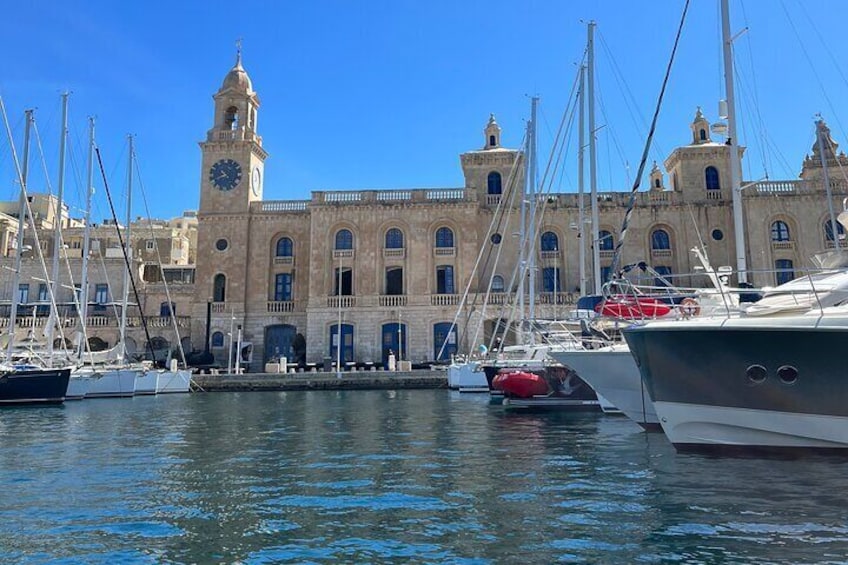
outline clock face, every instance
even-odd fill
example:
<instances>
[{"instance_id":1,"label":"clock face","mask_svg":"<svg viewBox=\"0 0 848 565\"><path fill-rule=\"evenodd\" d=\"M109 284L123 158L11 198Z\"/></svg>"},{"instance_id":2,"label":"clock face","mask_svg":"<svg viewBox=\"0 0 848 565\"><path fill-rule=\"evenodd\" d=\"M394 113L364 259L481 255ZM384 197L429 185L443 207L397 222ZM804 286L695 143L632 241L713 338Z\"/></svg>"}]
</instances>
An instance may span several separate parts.
<instances>
[{"instance_id":1,"label":"clock face","mask_svg":"<svg viewBox=\"0 0 848 565\"><path fill-rule=\"evenodd\" d=\"M212 185L220 190L225 191L231 190L237 186L241 180L242 176L242 170L240 164L232 159L222 159L213 164L209 173L209 180Z\"/></svg>"},{"instance_id":2,"label":"clock face","mask_svg":"<svg viewBox=\"0 0 848 565\"><path fill-rule=\"evenodd\" d=\"M251 181L251 185L254 195L258 196L260 191L261 181L261 174L259 168L255 167L253 170Z\"/></svg>"}]
</instances>

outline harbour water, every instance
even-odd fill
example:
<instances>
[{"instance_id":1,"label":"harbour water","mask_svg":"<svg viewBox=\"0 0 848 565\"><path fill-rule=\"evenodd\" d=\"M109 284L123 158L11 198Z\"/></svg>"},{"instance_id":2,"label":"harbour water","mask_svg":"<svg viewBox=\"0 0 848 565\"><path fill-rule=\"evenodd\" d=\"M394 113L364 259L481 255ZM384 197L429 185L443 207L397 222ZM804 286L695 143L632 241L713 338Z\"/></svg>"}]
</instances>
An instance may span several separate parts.
<instances>
[{"instance_id":1,"label":"harbour water","mask_svg":"<svg viewBox=\"0 0 848 565\"><path fill-rule=\"evenodd\" d=\"M0 410L0 563L358 563L415 562L438 563L844 563L848 558L848 461L836 457L798 460L729 459L677 454L661 434L647 434L624 418L604 415L516 414L488 404L486 395L469 396L443 390L218 393L74 402L56 407Z\"/></svg>"}]
</instances>

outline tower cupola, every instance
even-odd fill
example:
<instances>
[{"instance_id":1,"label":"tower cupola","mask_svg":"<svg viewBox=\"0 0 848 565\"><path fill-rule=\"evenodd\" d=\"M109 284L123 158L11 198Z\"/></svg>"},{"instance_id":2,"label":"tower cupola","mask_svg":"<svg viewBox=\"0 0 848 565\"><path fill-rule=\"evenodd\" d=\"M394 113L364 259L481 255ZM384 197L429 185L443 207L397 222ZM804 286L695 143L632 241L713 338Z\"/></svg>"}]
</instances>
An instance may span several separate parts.
<instances>
[{"instance_id":1,"label":"tower cupola","mask_svg":"<svg viewBox=\"0 0 848 565\"><path fill-rule=\"evenodd\" d=\"M484 150L499 148L501 145L500 141L501 129L497 123L494 115L492 112L485 129L485 141Z\"/></svg>"},{"instance_id":2,"label":"tower cupola","mask_svg":"<svg viewBox=\"0 0 848 565\"><path fill-rule=\"evenodd\" d=\"M698 106L696 112L694 119L690 126L693 134L693 144L698 145L711 142L710 131L710 124L703 114L700 106Z\"/></svg>"}]
</instances>

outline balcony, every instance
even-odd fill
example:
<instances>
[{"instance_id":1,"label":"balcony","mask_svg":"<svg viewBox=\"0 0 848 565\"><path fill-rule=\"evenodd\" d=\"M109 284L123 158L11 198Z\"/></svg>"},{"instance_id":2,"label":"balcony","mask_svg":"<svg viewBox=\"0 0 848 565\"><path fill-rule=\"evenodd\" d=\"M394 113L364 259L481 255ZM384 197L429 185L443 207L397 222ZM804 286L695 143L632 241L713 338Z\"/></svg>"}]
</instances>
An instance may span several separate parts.
<instances>
[{"instance_id":1,"label":"balcony","mask_svg":"<svg viewBox=\"0 0 848 565\"><path fill-rule=\"evenodd\" d=\"M356 306L356 297L351 295L346 295L344 296L331 296L327 297L327 308L351 308Z\"/></svg>"},{"instance_id":2,"label":"balcony","mask_svg":"<svg viewBox=\"0 0 848 565\"><path fill-rule=\"evenodd\" d=\"M459 304L460 299L460 295L456 294L435 294L431 296L431 306L455 306Z\"/></svg>"},{"instance_id":3,"label":"balcony","mask_svg":"<svg viewBox=\"0 0 848 565\"><path fill-rule=\"evenodd\" d=\"M225 313L228 312L227 303L225 302L212 302L211 307L211 312L217 314Z\"/></svg>"},{"instance_id":4,"label":"balcony","mask_svg":"<svg viewBox=\"0 0 848 565\"><path fill-rule=\"evenodd\" d=\"M547 251L541 251L540 254L542 260L549 260L560 259L560 255L559 251L553 250L549 250Z\"/></svg>"},{"instance_id":5,"label":"balcony","mask_svg":"<svg viewBox=\"0 0 848 565\"><path fill-rule=\"evenodd\" d=\"M487 194L486 197L486 204L489 206L497 206L500 202L501 198L501 194Z\"/></svg>"},{"instance_id":6,"label":"balcony","mask_svg":"<svg viewBox=\"0 0 848 565\"><path fill-rule=\"evenodd\" d=\"M706 192L706 200L723 200L723 191L718 189L707 189Z\"/></svg>"},{"instance_id":7,"label":"balcony","mask_svg":"<svg viewBox=\"0 0 848 565\"><path fill-rule=\"evenodd\" d=\"M405 259L405 248L383 248L383 259Z\"/></svg>"},{"instance_id":8,"label":"balcony","mask_svg":"<svg viewBox=\"0 0 848 565\"><path fill-rule=\"evenodd\" d=\"M333 259L354 259L355 255L354 250L350 249L333 249Z\"/></svg>"},{"instance_id":9,"label":"balcony","mask_svg":"<svg viewBox=\"0 0 848 565\"><path fill-rule=\"evenodd\" d=\"M294 256L278 256L274 258L274 265L291 266L294 264Z\"/></svg>"},{"instance_id":10,"label":"balcony","mask_svg":"<svg viewBox=\"0 0 848 565\"><path fill-rule=\"evenodd\" d=\"M290 300L285 300L283 301L268 301L266 307L267 313L289 313L295 311L295 305L294 301Z\"/></svg>"},{"instance_id":11,"label":"balcony","mask_svg":"<svg viewBox=\"0 0 848 565\"><path fill-rule=\"evenodd\" d=\"M452 257L456 257L456 251L454 247L434 247L434 256L438 258Z\"/></svg>"},{"instance_id":12,"label":"balcony","mask_svg":"<svg viewBox=\"0 0 848 565\"><path fill-rule=\"evenodd\" d=\"M777 251L794 251L795 245L793 241L772 241L771 246L772 246L772 250Z\"/></svg>"},{"instance_id":13,"label":"balcony","mask_svg":"<svg viewBox=\"0 0 848 565\"><path fill-rule=\"evenodd\" d=\"M600 259L612 259L614 256L615 251L613 250L601 250L600 249L599 254Z\"/></svg>"},{"instance_id":14,"label":"balcony","mask_svg":"<svg viewBox=\"0 0 848 565\"><path fill-rule=\"evenodd\" d=\"M673 253L671 249L651 249L651 255L653 259L663 259L672 257Z\"/></svg>"},{"instance_id":15,"label":"balcony","mask_svg":"<svg viewBox=\"0 0 848 565\"><path fill-rule=\"evenodd\" d=\"M403 307L407 306L408 301L408 297L405 295L380 295L378 300L379 306L384 307Z\"/></svg>"}]
</instances>

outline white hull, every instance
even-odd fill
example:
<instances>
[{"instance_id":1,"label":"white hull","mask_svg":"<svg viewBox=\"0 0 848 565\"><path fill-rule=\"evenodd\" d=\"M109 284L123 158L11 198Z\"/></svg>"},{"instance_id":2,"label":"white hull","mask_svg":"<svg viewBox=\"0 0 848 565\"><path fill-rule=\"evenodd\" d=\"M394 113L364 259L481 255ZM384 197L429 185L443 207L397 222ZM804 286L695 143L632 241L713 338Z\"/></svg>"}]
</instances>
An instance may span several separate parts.
<instances>
[{"instance_id":1,"label":"white hull","mask_svg":"<svg viewBox=\"0 0 848 565\"><path fill-rule=\"evenodd\" d=\"M166 393L186 393L190 391L191 373L189 370L179 370L175 371L163 371L159 373L156 392L159 394Z\"/></svg>"},{"instance_id":2,"label":"white hull","mask_svg":"<svg viewBox=\"0 0 848 565\"><path fill-rule=\"evenodd\" d=\"M89 391L93 382L98 378L90 374L81 374L72 372L70 376L68 387L65 398L68 400L80 400L84 398Z\"/></svg>"},{"instance_id":3,"label":"white hull","mask_svg":"<svg viewBox=\"0 0 848 565\"><path fill-rule=\"evenodd\" d=\"M646 389L643 385L639 370L628 348L618 346L614 348L595 350L552 352L551 355L561 364L569 366L601 396L605 398L629 418L643 426L656 426L660 423L652 401Z\"/></svg>"},{"instance_id":4,"label":"white hull","mask_svg":"<svg viewBox=\"0 0 848 565\"><path fill-rule=\"evenodd\" d=\"M157 393L159 376L159 372L154 370L148 370L137 373L135 380L135 387L134 391L135 395L154 395Z\"/></svg>"},{"instance_id":5,"label":"white hull","mask_svg":"<svg viewBox=\"0 0 848 565\"><path fill-rule=\"evenodd\" d=\"M676 447L693 448L704 446L782 448L825 449L848 448L848 417L817 415L765 410L723 407L667 402L656 402L655 406L663 429L669 439Z\"/></svg>"},{"instance_id":6,"label":"white hull","mask_svg":"<svg viewBox=\"0 0 848 565\"><path fill-rule=\"evenodd\" d=\"M129 397L134 396L135 390L136 377L140 370L134 369L105 369L92 371L93 375L100 375L99 378L94 379L88 392L85 398L120 397Z\"/></svg>"},{"instance_id":7,"label":"white hull","mask_svg":"<svg viewBox=\"0 0 848 565\"><path fill-rule=\"evenodd\" d=\"M484 371L474 371L479 367L479 362L467 362L460 364L453 364L448 367L448 385L450 389L469 390L477 390L488 391L489 387Z\"/></svg>"}]
</instances>

